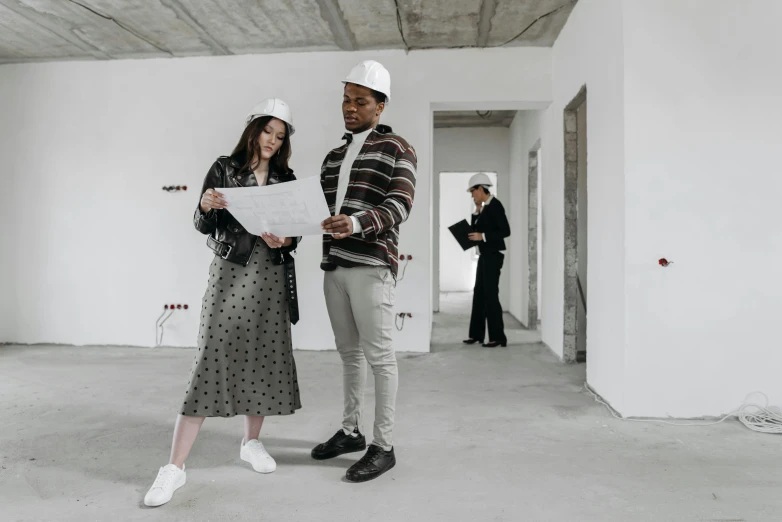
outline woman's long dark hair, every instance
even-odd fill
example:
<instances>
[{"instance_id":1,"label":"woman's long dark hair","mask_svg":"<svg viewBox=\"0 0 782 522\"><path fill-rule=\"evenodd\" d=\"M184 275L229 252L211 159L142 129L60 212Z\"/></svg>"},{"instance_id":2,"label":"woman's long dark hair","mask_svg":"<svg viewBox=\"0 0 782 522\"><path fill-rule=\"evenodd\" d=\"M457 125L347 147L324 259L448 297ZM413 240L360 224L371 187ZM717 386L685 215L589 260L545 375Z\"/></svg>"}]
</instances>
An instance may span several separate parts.
<instances>
[{"instance_id":1,"label":"woman's long dark hair","mask_svg":"<svg viewBox=\"0 0 782 522\"><path fill-rule=\"evenodd\" d=\"M241 171L248 170L254 171L258 167L261 156L261 148L258 142L260 136L273 117L269 116L265 116L253 120L245 129L239 141L231 155L231 157L237 160L242 166ZM286 132L282 145L278 151L270 160L270 171L275 171L281 173L287 173L289 169L288 164L292 152L288 125L286 123Z\"/></svg>"}]
</instances>

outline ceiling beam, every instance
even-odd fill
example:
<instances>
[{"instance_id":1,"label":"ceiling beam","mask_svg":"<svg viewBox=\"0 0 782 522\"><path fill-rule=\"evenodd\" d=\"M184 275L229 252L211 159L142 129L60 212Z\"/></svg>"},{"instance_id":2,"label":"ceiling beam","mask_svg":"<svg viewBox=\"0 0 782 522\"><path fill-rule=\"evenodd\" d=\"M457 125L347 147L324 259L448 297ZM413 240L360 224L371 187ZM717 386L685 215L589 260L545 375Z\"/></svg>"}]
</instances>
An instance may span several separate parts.
<instances>
[{"instance_id":1,"label":"ceiling beam","mask_svg":"<svg viewBox=\"0 0 782 522\"><path fill-rule=\"evenodd\" d=\"M178 0L160 0L161 4L173 10L178 18L195 32L197 33L199 37L211 50L214 55L225 55L234 54L212 37Z\"/></svg>"},{"instance_id":2,"label":"ceiling beam","mask_svg":"<svg viewBox=\"0 0 782 522\"><path fill-rule=\"evenodd\" d=\"M347 51L354 51L358 49L357 41L349 25L345 19L337 0L316 0L320 10L321 16L328 24L334 37L335 42L340 49Z\"/></svg>"},{"instance_id":3,"label":"ceiling beam","mask_svg":"<svg viewBox=\"0 0 782 522\"><path fill-rule=\"evenodd\" d=\"M72 27L67 27L62 25L62 20L39 12L27 5L17 0L0 0L0 4L22 17L68 42L72 45L84 52L98 59L109 59L111 56L92 45L84 41L77 36Z\"/></svg>"},{"instance_id":4,"label":"ceiling beam","mask_svg":"<svg viewBox=\"0 0 782 522\"><path fill-rule=\"evenodd\" d=\"M482 0L479 19L477 45L479 47L485 47L487 46L492 24L492 20L496 14L497 0Z\"/></svg>"}]
</instances>

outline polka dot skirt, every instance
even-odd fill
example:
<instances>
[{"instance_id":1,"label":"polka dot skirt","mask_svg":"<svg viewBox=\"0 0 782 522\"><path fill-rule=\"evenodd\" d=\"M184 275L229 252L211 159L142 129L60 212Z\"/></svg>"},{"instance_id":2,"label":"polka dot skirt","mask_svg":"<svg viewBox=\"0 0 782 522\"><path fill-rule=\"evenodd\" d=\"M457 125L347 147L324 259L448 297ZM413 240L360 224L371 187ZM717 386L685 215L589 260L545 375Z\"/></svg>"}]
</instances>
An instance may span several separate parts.
<instances>
[{"instance_id":1,"label":"polka dot skirt","mask_svg":"<svg viewBox=\"0 0 782 522\"><path fill-rule=\"evenodd\" d=\"M259 238L247 267L215 257L211 265L208 288L204 296L198 338L198 347L181 413L189 416L226 417L241 415L267 416L291 414L301 408L295 363L292 351L287 296L284 285L284 268L270 262L268 246Z\"/></svg>"}]
</instances>

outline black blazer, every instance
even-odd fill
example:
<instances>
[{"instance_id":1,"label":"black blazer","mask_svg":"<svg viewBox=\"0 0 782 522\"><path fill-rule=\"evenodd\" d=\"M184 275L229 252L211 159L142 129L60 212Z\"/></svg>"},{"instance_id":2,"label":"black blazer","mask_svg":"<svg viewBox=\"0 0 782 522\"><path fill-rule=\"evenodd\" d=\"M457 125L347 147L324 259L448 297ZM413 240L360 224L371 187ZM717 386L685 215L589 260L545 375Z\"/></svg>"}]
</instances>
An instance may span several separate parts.
<instances>
[{"instance_id":1,"label":"black blazer","mask_svg":"<svg viewBox=\"0 0 782 522\"><path fill-rule=\"evenodd\" d=\"M510 228L503 205L495 196L489 203L483 207L481 214L472 216L472 226L474 231L483 233L485 241L478 242L479 250L481 254L497 252L506 250L506 246L504 238L509 237L511 233Z\"/></svg>"}]
</instances>

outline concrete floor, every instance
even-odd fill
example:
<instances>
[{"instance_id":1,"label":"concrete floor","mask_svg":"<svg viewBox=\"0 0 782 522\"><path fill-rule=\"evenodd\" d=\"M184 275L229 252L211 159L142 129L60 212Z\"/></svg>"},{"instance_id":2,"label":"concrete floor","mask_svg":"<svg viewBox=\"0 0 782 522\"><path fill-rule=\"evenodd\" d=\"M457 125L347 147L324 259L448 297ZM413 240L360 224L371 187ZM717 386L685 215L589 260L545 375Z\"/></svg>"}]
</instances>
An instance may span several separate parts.
<instances>
[{"instance_id":1,"label":"concrete floor","mask_svg":"<svg viewBox=\"0 0 782 522\"><path fill-rule=\"evenodd\" d=\"M782 467L778 465L782 438L750 432L735 420L713 427L675 427L615 420L583 390L585 366L560 365L542 344L516 345L503 349L466 348L456 344L433 354L399 356L401 378L396 433L398 467L376 481L355 485L341 480L356 455L323 462L310 460L309 450L337 430L341 407L341 368L335 352L296 352L304 408L294 416L269 419L261 436L279 466L273 475L255 474L238 457L242 419L208 419L188 463L188 482L168 505L151 510L140 503L158 468L167 461L174 417L184 389L193 351L184 349L80 348L56 346L0 347L0 521L206 521L253 520L339 522L345 520L412 521L602 521L782 521ZM367 393L367 423L372 421L373 393ZM437 331L441 338L462 333Z\"/></svg>"},{"instance_id":2,"label":"concrete floor","mask_svg":"<svg viewBox=\"0 0 782 522\"><path fill-rule=\"evenodd\" d=\"M472 298L472 292L450 292L441 294L440 301L440 311L434 315L434 325L431 342L433 352L439 352L461 347L463 339L468 338ZM541 339L540 332L536 330L528 330L509 313L504 313L505 332L510 345L539 343ZM486 341L488 340L488 331Z\"/></svg>"}]
</instances>

